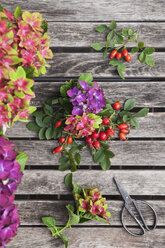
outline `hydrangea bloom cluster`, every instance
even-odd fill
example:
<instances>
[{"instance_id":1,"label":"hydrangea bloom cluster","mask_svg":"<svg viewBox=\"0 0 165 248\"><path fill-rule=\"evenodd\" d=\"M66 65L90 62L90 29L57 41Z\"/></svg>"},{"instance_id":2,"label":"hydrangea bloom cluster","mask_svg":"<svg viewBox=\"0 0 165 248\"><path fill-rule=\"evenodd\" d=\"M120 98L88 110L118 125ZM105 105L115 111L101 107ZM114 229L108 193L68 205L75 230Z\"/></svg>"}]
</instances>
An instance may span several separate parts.
<instances>
[{"instance_id":1,"label":"hydrangea bloom cluster","mask_svg":"<svg viewBox=\"0 0 165 248\"><path fill-rule=\"evenodd\" d=\"M13 203L14 199L14 195L13 194L16 190L21 181L22 175L20 164L16 161L16 158L18 154L13 148L14 144L7 140L2 136L0 136L0 247L5 247L5 243L6 245L11 239L13 237L16 235L17 229L20 223L19 221L19 217L17 213L17 206Z\"/></svg>"},{"instance_id":2,"label":"hydrangea bloom cluster","mask_svg":"<svg viewBox=\"0 0 165 248\"><path fill-rule=\"evenodd\" d=\"M90 117L88 114L84 113L83 114L82 116L73 116L73 115L68 118L65 123L67 125L64 129L67 133L72 135L78 138L86 137L88 135L92 134L92 133L95 129L94 125L96 120L91 118Z\"/></svg>"},{"instance_id":3,"label":"hydrangea bloom cluster","mask_svg":"<svg viewBox=\"0 0 165 248\"><path fill-rule=\"evenodd\" d=\"M97 188L93 189L90 187L89 186L87 190L82 189L83 191L83 195L75 194L75 198L79 203L79 211L84 213L89 212L93 215L97 215L100 216L105 219L109 218L111 214L107 211L107 204L105 204L106 198L103 198L101 194L98 190Z\"/></svg>"},{"instance_id":4,"label":"hydrangea bloom cluster","mask_svg":"<svg viewBox=\"0 0 165 248\"><path fill-rule=\"evenodd\" d=\"M71 102L73 106L72 115L77 115L81 116L84 112L87 113L93 113L95 114L99 113L106 104L105 103L106 101L103 92L103 90L99 88L98 84L95 81L93 87L88 84L87 82L83 81L79 81L80 89L76 86L74 88L67 91L68 96L71 98L70 102Z\"/></svg>"},{"instance_id":5,"label":"hydrangea bloom cluster","mask_svg":"<svg viewBox=\"0 0 165 248\"><path fill-rule=\"evenodd\" d=\"M32 97L34 97L34 93L30 90L33 85L33 80L28 79L46 73L46 67L48 65L45 59L49 59L52 58L52 52L49 48L49 37L46 32L46 23L43 19L41 14L36 12L32 13L26 11L22 12L19 6L16 9L14 15L4 9L0 5L0 114L0 126L7 125L11 126L13 122L19 119L28 119L28 113L32 112L32 109L29 109L29 104ZM17 68L24 68L24 76L23 78L21 70L17 74ZM18 77L13 76L16 72Z\"/></svg>"}]
</instances>

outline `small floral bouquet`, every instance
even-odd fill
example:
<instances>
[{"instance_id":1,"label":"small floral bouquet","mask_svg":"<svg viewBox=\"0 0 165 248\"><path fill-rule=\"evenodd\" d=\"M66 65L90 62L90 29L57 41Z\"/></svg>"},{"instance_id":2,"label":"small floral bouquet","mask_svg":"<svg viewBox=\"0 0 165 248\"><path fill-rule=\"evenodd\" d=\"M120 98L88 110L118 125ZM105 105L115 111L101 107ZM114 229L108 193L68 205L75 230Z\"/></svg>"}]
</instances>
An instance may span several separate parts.
<instances>
[{"instance_id":1,"label":"small floral bouquet","mask_svg":"<svg viewBox=\"0 0 165 248\"><path fill-rule=\"evenodd\" d=\"M20 223L19 221L19 217L17 211L17 206L13 203L14 199L14 194L17 188L21 181L21 179L23 175L22 171L24 170L25 164L28 157L27 155L22 152L18 151L15 151L13 147L15 145L1 135L0 137L0 247L4 248L6 244L10 241L11 241L11 238L15 236L17 232L17 229Z\"/></svg>"},{"instance_id":2,"label":"small floral bouquet","mask_svg":"<svg viewBox=\"0 0 165 248\"><path fill-rule=\"evenodd\" d=\"M29 107L30 100L36 96L32 90L34 81L32 79L33 76L38 76L46 73L46 67L48 65L45 59L49 59L52 58L52 53L49 47L49 37L47 33L47 24L40 13L31 13L27 11L22 12L21 8L17 7L14 13L14 15L6 10L0 5L0 114L0 126L4 131L7 127L12 125L15 121L20 120L24 121L28 119L28 115L36 109L33 107Z\"/></svg>"},{"instance_id":3,"label":"small floral bouquet","mask_svg":"<svg viewBox=\"0 0 165 248\"><path fill-rule=\"evenodd\" d=\"M129 99L123 104L123 109L119 101L113 103L113 104L106 100L103 91L96 82L93 82L92 74L84 74L78 79L78 83L71 80L60 88L61 97L54 99L48 99L43 109L44 110L38 110L33 113L35 120L27 124L27 128L32 131L39 131L39 139L55 139L59 138L60 145L53 150L53 155L61 152L62 156L59 160L60 163L59 170L63 171L70 169L72 172L77 170L81 161L80 151L88 147L95 163L99 163L104 171L110 168L110 159L114 157L113 152L109 150L109 143L113 138L116 131L118 134L120 139L125 141L127 139L126 135L130 132L131 127L139 128L139 123L136 117L143 117L147 115L149 110L148 108L142 108L138 113L130 112L135 106L135 99Z\"/></svg>"},{"instance_id":4,"label":"small floral bouquet","mask_svg":"<svg viewBox=\"0 0 165 248\"><path fill-rule=\"evenodd\" d=\"M106 199L102 197L101 193L99 192L97 188L93 189L89 186L86 190L79 185L75 184L72 180L72 175L70 172L65 178L65 185L69 187L73 187L73 194L75 202L75 205L67 205L66 207L68 211L69 217L68 221L64 227L58 226L56 225L56 221L54 218L50 217L43 217L42 220L44 223L50 230L53 236L56 238L60 237L63 241L65 245L66 248L68 247L68 240L66 236L61 233L65 230L65 229L74 225L80 224L91 220L97 221L105 223L109 223L108 218L112 215L107 210L107 208Z\"/></svg>"}]
</instances>

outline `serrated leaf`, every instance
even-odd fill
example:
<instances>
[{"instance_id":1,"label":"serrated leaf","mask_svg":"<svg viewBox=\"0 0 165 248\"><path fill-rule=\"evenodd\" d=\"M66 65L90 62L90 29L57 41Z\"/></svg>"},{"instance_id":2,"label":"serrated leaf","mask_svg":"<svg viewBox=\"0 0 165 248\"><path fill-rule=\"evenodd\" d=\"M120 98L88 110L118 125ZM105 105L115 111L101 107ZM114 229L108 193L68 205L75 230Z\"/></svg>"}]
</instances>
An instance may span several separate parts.
<instances>
[{"instance_id":1,"label":"serrated leaf","mask_svg":"<svg viewBox=\"0 0 165 248\"><path fill-rule=\"evenodd\" d=\"M50 217L42 217L42 220L45 225L49 228L54 228L56 225L56 220L54 218Z\"/></svg>"},{"instance_id":2,"label":"serrated leaf","mask_svg":"<svg viewBox=\"0 0 165 248\"><path fill-rule=\"evenodd\" d=\"M103 53L103 58L106 58L108 51L106 47Z\"/></svg>"},{"instance_id":3,"label":"serrated leaf","mask_svg":"<svg viewBox=\"0 0 165 248\"><path fill-rule=\"evenodd\" d=\"M148 55L153 53L154 51L155 53L155 49L151 47L147 47L145 48L144 49L144 53Z\"/></svg>"},{"instance_id":4,"label":"serrated leaf","mask_svg":"<svg viewBox=\"0 0 165 248\"><path fill-rule=\"evenodd\" d=\"M52 124L53 118L52 116L46 116L45 118L44 116L43 122L44 124L50 126Z\"/></svg>"},{"instance_id":5,"label":"serrated leaf","mask_svg":"<svg viewBox=\"0 0 165 248\"><path fill-rule=\"evenodd\" d=\"M40 129L39 134L39 139L41 140L45 139L45 133L47 128L45 127L44 127Z\"/></svg>"},{"instance_id":6,"label":"serrated leaf","mask_svg":"<svg viewBox=\"0 0 165 248\"><path fill-rule=\"evenodd\" d=\"M145 60L146 55L145 54L143 51L139 56L139 59L142 64Z\"/></svg>"},{"instance_id":7,"label":"serrated leaf","mask_svg":"<svg viewBox=\"0 0 165 248\"><path fill-rule=\"evenodd\" d=\"M136 101L135 99L131 98L127 100L126 101L124 104L124 110L128 110L126 111L133 109L135 105Z\"/></svg>"},{"instance_id":8,"label":"serrated leaf","mask_svg":"<svg viewBox=\"0 0 165 248\"><path fill-rule=\"evenodd\" d=\"M19 164L21 168L22 173L24 171L27 159L29 158L27 154L21 151L17 151L17 153L20 155L17 155L16 160Z\"/></svg>"},{"instance_id":9,"label":"serrated leaf","mask_svg":"<svg viewBox=\"0 0 165 248\"><path fill-rule=\"evenodd\" d=\"M119 75L124 81L125 78L123 73L122 72L122 71L118 65L117 70Z\"/></svg>"},{"instance_id":10,"label":"serrated leaf","mask_svg":"<svg viewBox=\"0 0 165 248\"><path fill-rule=\"evenodd\" d=\"M107 40L112 40L113 39L115 35L115 31L113 30L109 32L107 36Z\"/></svg>"},{"instance_id":11,"label":"serrated leaf","mask_svg":"<svg viewBox=\"0 0 165 248\"><path fill-rule=\"evenodd\" d=\"M131 49L131 53L136 53L140 50L139 49L138 47L134 47Z\"/></svg>"},{"instance_id":12,"label":"serrated leaf","mask_svg":"<svg viewBox=\"0 0 165 248\"><path fill-rule=\"evenodd\" d=\"M120 43L118 44L123 43L124 40L122 36L120 35L118 35L116 39L116 43Z\"/></svg>"},{"instance_id":13,"label":"serrated leaf","mask_svg":"<svg viewBox=\"0 0 165 248\"><path fill-rule=\"evenodd\" d=\"M109 28L112 29L110 30L116 29L117 25L118 24L114 21L111 21Z\"/></svg>"},{"instance_id":14,"label":"serrated leaf","mask_svg":"<svg viewBox=\"0 0 165 248\"><path fill-rule=\"evenodd\" d=\"M144 108L140 110L140 111L133 115L136 117L145 117L149 112L149 108Z\"/></svg>"},{"instance_id":15,"label":"serrated leaf","mask_svg":"<svg viewBox=\"0 0 165 248\"><path fill-rule=\"evenodd\" d=\"M81 160L81 155L78 153L76 153L75 156L75 160L78 165L80 164Z\"/></svg>"},{"instance_id":16,"label":"serrated leaf","mask_svg":"<svg viewBox=\"0 0 165 248\"><path fill-rule=\"evenodd\" d=\"M100 43L95 43L90 46L97 51L98 51L102 50L104 46Z\"/></svg>"},{"instance_id":17,"label":"serrated leaf","mask_svg":"<svg viewBox=\"0 0 165 248\"><path fill-rule=\"evenodd\" d=\"M68 209L69 217L69 221L68 219L67 225L69 225L69 226L74 224L78 224L80 219L81 218L77 215L73 213L75 212L72 211L74 211L74 207L71 205L67 205L66 208Z\"/></svg>"},{"instance_id":18,"label":"serrated leaf","mask_svg":"<svg viewBox=\"0 0 165 248\"><path fill-rule=\"evenodd\" d=\"M139 127L139 122L134 116L132 119L131 117L130 124L136 128L137 130Z\"/></svg>"},{"instance_id":19,"label":"serrated leaf","mask_svg":"<svg viewBox=\"0 0 165 248\"><path fill-rule=\"evenodd\" d=\"M50 127L48 128L47 129L45 133L46 139L48 140L52 138L53 138L53 136L54 128Z\"/></svg>"},{"instance_id":20,"label":"serrated leaf","mask_svg":"<svg viewBox=\"0 0 165 248\"><path fill-rule=\"evenodd\" d=\"M36 117L35 120L38 126L41 127L45 127L45 124L43 122L42 117Z\"/></svg>"},{"instance_id":21,"label":"serrated leaf","mask_svg":"<svg viewBox=\"0 0 165 248\"><path fill-rule=\"evenodd\" d=\"M34 113L33 111L33 116L43 118L44 114L43 111L35 111Z\"/></svg>"},{"instance_id":22,"label":"serrated leaf","mask_svg":"<svg viewBox=\"0 0 165 248\"><path fill-rule=\"evenodd\" d=\"M105 157L104 151L101 147L100 149L96 151L93 158L94 158L94 162L96 163L100 163Z\"/></svg>"},{"instance_id":23,"label":"serrated leaf","mask_svg":"<svg viewBox=\"0 0 165 248\"><path fill-rule=\"evenodd\" d=\"M142 49L144 46L144 42L139 42L138 45L139 49Z\"/></svg>"},{"instance_id":24,"label":"serrated leaf","mask_svg":"<svg viewBox=\"0 0 165 248\"><path fill-rule=\"evenodd\" d=\"M40 129L40 127L34 122L29 122L28 124L27 122L26 128L27 126L28 130L35 132L39 131Z\"/></svg>"},{"instance_id":25,"label":"serrated leaf","mask_svg":"<svg viewBox=\"0 0 165 248\"><path fill-rule=\"evenodd\" d=\"M145 60L145 62L148 66L153 67L154 65L154 59L150 56L146 55Z\"/></svg>"},{"instance_id":26,"label":"serrated leaf","mask_svg":"<svg viewBox=\"0 0 165 248\"><path fill-rule=\"evenodd\" d=\"M122 35L127 36L128 34L128 29L123 28L122 31Z\"/></svg>"},{"instance_id":27,"label":"serrated leaf","mask_svg":"<svg viewBox=\"0 0 165 248\"><path fill-rule=\"evenodd\" d=\"M108 156L105 156L104 160L102 160L100 164L102 169L104 170L108 170L110 168L111 164L110 160Z\"/></svg>"},{"instance_id":28,"label":"serrated leaf","mask_svg":"<svg viewBox=\"0 0 165 248\"><path fill-rule=\"evenodd\" d=\"M106 157L111 158L112 158L116 155L111 151L109 150L105 150L104 152Z\"/></svg>"},{"instance_id":29,"label":"serrated leaf","mask_svg":"<svg viewBox=\"0 0 165 248\"><path fill-rule=\"evenodd\" d=\"M44 112L48 115L52 115L53 113L53 108L49 105L45 105L44 108Z\"/></svg>"},{"instance_id":30,"label":"serrated leaf","mask_svg":"<svg viewBox=\"0 0 165 248\"><path fill-rule=\"evenodd\" d=\"M120 62L118 65L118 68L122 71L126 71L126 67L124 63Z\"/></svg>"},{"instance_id":31,"label":"serrated leaf","mask_svg":"<svg viewBox=\"0 0 165 248\"><path fill-rule=\"evenodd\" d=\"M67 236L66 236L62 234L60 234L59 237L63 240L65 247L66 248L68 248L68 240Z\"/></svg>"},{"instance_id":32,"label":"serrated leaf","mask_svg":"<svg viewBox=\"0 0 165 248\"><path fill-rule=\"evenodd\" d=\"M96 28L97 33L98 32L102 32L106 31L108 27L107 26L107 25L102 24Z\"/></svg>"},{"instance_id":33,"label":"serrated leaf","mask_svg":"<svg viewBox=\"0 0 165 248\"><path fill-rule=\"evenodd\" d=\"M70 151L69 152L69 157L71 170L73 172L77 170L77 168L73 157Z\"/></svg>"},{"instance_id":34,"label":"serrated leaf","mask_svg":"<svg viewBox=\"0 0 165 248\"><path fill-rule=\"evenodd\" d=\"M78 79L78 81L84 81L88 83L92 82L93 81L93 77L91 73L86 73L88 74L82 74Z\"/></svg>"},{"instance_id":35,"label":"serrated leaf","mask_svg":"<svg viewBox=\"0 0 165 248\"><path fill-rule=\"evenodd\" d=\"M72 173L70 173L66 175L64 181L64 182L67 188L68 187L72 187Z\"/></svg>"},{"instance_id":36,"label":"serrated leaf","mask_svg":"<svg viewBox=\"0 0 165 248\"><path fill-rule=\"evenodd\" d=\"M105 150L109 148L109 145L108 144L101 141L100 142L101 147Z\"/></svg>"},{"instance_id":37,"label":"serrated leaf","mask_svg":"<svg viewBox=\"0 0 165 248\"><path fill-rule=\"evenodd\" d=\"M71 166L69 163L65 163L63 164L62 164L59 166L59 170L62 171L69 170Z\"/></svg>"}]
</instances>

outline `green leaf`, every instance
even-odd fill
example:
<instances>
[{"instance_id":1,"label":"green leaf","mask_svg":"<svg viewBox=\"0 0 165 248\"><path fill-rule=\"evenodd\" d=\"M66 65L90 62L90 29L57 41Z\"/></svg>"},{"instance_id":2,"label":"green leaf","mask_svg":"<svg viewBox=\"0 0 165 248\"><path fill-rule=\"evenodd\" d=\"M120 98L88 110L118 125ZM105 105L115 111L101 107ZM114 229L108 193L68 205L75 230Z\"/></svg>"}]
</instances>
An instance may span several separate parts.
<instances>
[{"instance_id":1,"label":"green leaf","mask_svg":"<svg viewBox=\"0 0 165 248\"><path fill-rule=\"evenodd\" d=\"M154 65L154 59L150 56L146 55L145 60L145 62L148 66L153 67Z\"/></svg>"},{"instance_id":2,"label":"green leaf","mask_svg":"<svg viewBox=\"0 0 165 248\"><path fill-rule=\"evenodd\" d=\"M105 150L109 148L109 145L101 141L100 140L101 147ZM105 151L104 150L104 152L105 152Z\"/></svg>"},{"instance_id":3,"label":"green leaf","mask_svg":"<svg viewBox=\"0 0 165 248\"><path fill-rule=\"evenodd\" d=\"M59 237L63 240L65 247L66 248L68 248L68 240L67 236L66 236L62 234L60 234Z\"/></svg>"},{"instance_id":4,"label":"green leaf","mask_svg":"<svg viewBox=\"0 0 165 248\"><path fill-rule=\"evenodd\" d=\"M124 36L128 36L128 29L123 28L122 31L122 35Z\"/></svg>"},{"instance_id":5,"label":"green leaf","mask_svg":"<svg viewBox=\"0 0 165 248\"><path fill-rule=\"evenodd\" d=\"M64 181L64 182L67 188L68 187L72 187L72 173L70 173L66 175Z\"/></svg>"},{"instance_id":6,"label":"green leaf","mask_svg":"<svg viewBox=\"0 0 165 248\"><path fill-rule=\"evenodd\" d=\"M41 140L45 139L45 133L47 128L45 127L44 127L40 129L39 134L39 139Z\"/></svg>"},{"instance_id":7,"label":"green leaf","mask_svg":"<svg viewBox=\"0 0 165 248\"><path fill-rule=\"evenodd\" d=\"M45 123L44 125L43 121L41 117L36 117L35 122L36 120L37 125L40 127L45 127Z\"/></svg>"},{"instance_id":8,"label":"green leaf","mask_svg":"<svg viewBox=\"0 0 165 248\"><path fill-rule=\"evenodd\" d=\"M26 128L27 126L28 130L35 132L39 131L40 129L40 127L34 122L29 122L28 124L27 122Z\"/></svg>"},{"instance_id":9,"label":"green leaf","mask_svg":"<svg viewBox=\"0 0 165 248\"><path fill-rule=\"evenodd\" d=\"M70 151L69 152L69 157L71 169L72 172L76 171L77 169L74 159Z\"/></svg>"},{"instance_id":10,"label":"green leaf","mask_svg":"<svg viewBox=\"0 0 165 248\"><path fill-rule=\"evenodd\" d=\"M68 210L69 215L69 219L67 223L67 225L72 226L70 225L77 224L78 224L80 219L81 218L77 215L73 213L75 212L72 211L74 211L74 207L71 205L67 205L66 207Z\"/></svg>"},{"instance_id":11,"label":"green leaf","mask_svg":"<svg viewBox=\"0 0 165 248\"><path fill-rule=\"evenodd\" d=\"M65 98L66 97L68 97L67 92L70 88L70 86L68 85L64 85L60 87L60 92L61 96Z\"/></svg>"},{"instance_id":12,"label":"green leaf","mask_svg":"<svg viewBox=\"0 0 165 248\"><path fill-rule=\"evenodd\" d=\"M20 6L17 6L15 10L14 15L14 16L17 21L22 14L22 11Z\"/></svg>"},{"instance_id":13,"label":"green leaf","mask_svg":"<svg viewBox=\"0 0 165 248\"><path fill-rule=\"evenodd\" d=\"M149 108L144 108L140 110L140 111L133 115L136 117L145 117L149 112Z\"/></svg>"},{"instance_id":14,"label":"green leaf","mask_svg":"<svg viewBox=\"0 0 165 248\"><path fill-rule=\"evenodd\" d=\"M131 53L136 53L140 50L139 49L138 47L134 47L131 49Z\"/></svg>"},{"instance_id":15,"label":"green leaf","mask_svg":"<svg viewBox=\"0 0 165 248\"><path fill-rule=\"evenodd\" d=\"M52 104L58 104L59 102L59 100L57 99L53 99L52 102Z\"/></svg>"},{"instance_id":16,"label":"green leaf","mask_svg":"<svg viewBox=\"0 0 165 248\"><path fill-rule=\"evenodd\" d=\"M103 58L106 58L108 51L106 47L103 53Z\"/></svg>"},{"instance_id":17,"label":"green leaf","mask_svg":"<svg viewBox=\"0 0 165 248\"><path fill-rule=\"evenodd\" d=\"M137 130L139 127L139 122L134 116L132 119L131 117L130 124L136 128Z\"/></svg>"},{"instance_id":18,"label":"green leaf","mask_svg":"<svg viewBox=\"0 0 165 248\"><path fill-rule=\"evenodd\" d=\"M102 160L100 164L102 169L104 170L108 170L109 169L111 164L110 161L109 157L107 156L105 156L104 160Z\"/></svg>"},{"instance_id":19,"label":"green leaf","mask_svg":"<svg viewBox=\"0 0 165 248\"><path fill-rule=\"evenodd\" d=\"M111 21L109 28L112 29L110 30L116 29L117 25L118 24L114 21Z\"/></svg>"},{"instance_id":20,"label":"green leaf","mask_svg":"<svg viewBox=\"0 0 165 248\"><path fill-rule=\"evenodd\" d=\"M44 112L48 115L52 115L53 113L53 108L51 106L47 105L45 105L44 108Z\"/></svg>"},{"instance_id":21,"label":"green leaf","mask_svg":"<svg viewBox=\"0 0 165 248\"><path fill-rule=\"evenodd\" d=\"M45 225L49 228L50 228L50 229L55 227L56 225L56 220L54 218L50 217L42 217L42 220Z\"/></svg>"},{"instance_id":22,"label":"green leaf","mask_svg":"<svg viewBox=\"0 0 165 248\"><path fill-rule=\"evenodd\" d=\"M51 127L47 128L47 129L45 133L46 139L48 140L52 138L53 136L54 128Z\"/></svg>"},{"instance_id":23,"label":"green leaf","mask_svg":"<svg viewBox=\"0 0 165 248\"><path fill-rule=\"evenodd\" d=\"M26 78L26 73L22 67L20 65L17 69L17 79L22 78Z\"/></svg>"},{"instance_id":24,"label":"green leaf","mask_svg":"<svg viewBox=\"0 0 165 248\"><path fill-rule=\"evenodd\" d=\"M109 32L107 36L107 40L112 40L113 39L115 35L115 31L113 30Z\"/></svg>"},{"instance_id":25,"label":"green leaf","mask_svg":"<svg viewBox=\"0 0 165 248\"><path fill-rule=\"evenodd\" d=\"M42 23L41 28L43 29L43 33L46 33L48 29L48 25L46 20L44 19Z\"/></svg>"},{"instance_id":26,"label":"green leaf","mask_svg":"<svg viewBox=\"0 0 165 248\"><path fill-rule=\"evenodd\" d=\"M90 46L97 51L98 51L102 50L104 46L100 43L95 43Z\"/></svg>"},{"instance_id":27,"label":"green leaf","mask_svg":"<svg viewBox=\"0 0 165 248\"><path fill-rule=\"evenodd\" d=\"M62 171L63 171L67 170L71 168L71 165L68 163L64 163L66 164L62 164L59 166L59 170Z\"/></svg>"},{"instance_id":28,"label":"green leaf","mask_svg":"<svg viewBox=\"0 0 165 248\"><path fill-rule=\"evenodd\" d=\"M33 111L33 116L43 118L44 114L43 111L35 111L34 113Z\"/></svg>"},{"instance_id":29,"label":"green leaf","mask_svg":"<svg viewBox=\"0 0 165 248\"><path fill-rule=\"evenodd\" d=\"M109 38L106 42L106 47L109 47L110 45L110 40Z\"/></svg>"},{"instance_id":30,"label":"green leaf","mask_svg":"<svg viewBox=\"0 0 165 248\"><path fill-rule=\"evenodd\" d=\"M105 150L104 152L106 157L111 158L112 158L116 155L111 151L109 150Z\"/></svg>"},{"instance_id":31,"label":"green leaf","mask_svg":"<svg viewBox=\"0 0 165 248\"><path fill-rule=\"evenodd\" d=\"M20 97L18 98L24 99L25 98L25 94L21 91L19 91L15 90L14 92L15 96Z\"/></svg>"},{"instance_id":32,"label":"green leaf","mask_svg":"<svg viewBox=\"0 0 165 248\"><path fill-rule=\"evenodd\" d=\"M29 158L28 155L21 151L17 151L17 153L20 155L17 155L16 160L19 164L21 168L22 173L24 171L27 159Z\"/></svg>"},{"instance_id":33,"label":"green leaf","mask_svg":"<svg viewBox=\"0 0 165 248\"><path fill-rule=\"evenodd\" d=\"M99 163L103 160L104 160L105 157L104 150L101 148L95 152L94 157L94 161L95 163Z\"/></svg>"},{"instance_id":34,"label":"green leaf","mask_svg":"<svg viewBox=\"0 0 165 248\"><path fill-rule=\"evenodd\" d=\"M52 124L53 118L52 116L47 116L43 119L43 123L46 125L50 126Z\"/></svg>"},{"instance_id":35,"label":"green leaf","mask_svg":"<svg viewBox=\"0 0 165 248\"><path fill-rule=\"evenodd\" d=\"M122 72L122 71L119 66L117 66L117 70L120 77L124 80L125 78Z\"/></svg>"},{"instance_id":36,"label":"green leaf","mask_svg":"<svg viewBox=\"0 0 165 248\"><path fill-rule=\"evenodd\" d=\"M4 8L3 9L2 5L0 5L0 12L2 12Z\"/></svg>"},{"instance_id":37,"label":"green leaf","mask_svg":"<svg viewBox=\"0 0 165 248\"><path fill-rule=\"evenodd\" d=\"M124 63L120 62L119 61L118 67L120 70L125 71L126 71L126 67Z\"/></svg>"},{"instance_id":38,"label":"green leaf","mask_svg":"<svg viewBox=\"0 0 165 248\"><path fill-rule=\"evenodd\" d=\"M143 51L139 56L139 59L142 64L145 60L146 55L145 54Z\"/></svg>"},{"instance_id":39,"label":"green leaf","mask_svg":"<svg viewBox=\"0 0 165 248\"><path fill-rule=\"evenodd\" d=\"M110 223L108 221L101 217L97 215L93 215L90 213L85 213L87 214L83 215L83 219L84 218L91 220L94 220L105 223Z\"/></svg>"},{"instance_id":40,"label":"green leaf","mask_svg":"<svg viewBox=\"0 0 165 248\"><path fill-rule=\"evenodd\" d=\"M79 151L78 146L73 146L70 150L71 153L74 153L78 151L78 149Z\"/></svg>"},{"instance_id":41,"label":"green leaf","mask_svg":"<svg viewBox=\"0 0 165 248\"><path fill-rule=\"evenodd\" d=\"M133 35L133 31L134 30L130 29L129 28L128 33L130 36Z\"/></svg>"},{"instance_id":42,"label":"green leaf","mask_svg":"<svg viewBox=\"0 0 165 248\"><path fill-rule=\"evenodd\" d=\"M29 110L28 113L31 114L35 112L36 111L36 107L32 106L29 106Z\"/></svg>"},{"instance_id":43,"label":"green leaf","mask_svg":"<svg viewBox=\"0 0 165 248\"><path fill-rule=\"evenodd\" d=\"M82 187L81 186L74 183L74 182L72 183L73 187L73 194L77 194L81 195L82 193Z\"/></svg>"},{"instance_id":44,"label":"green leaf","mask_svg":"<svg viewBox=\"0 0 165 248\"><path fill-rule=\"evenodd\" d=\"M123 43L124 40L122 36L120 35L118 35L116 39L116 43L120 43L118 44Z\"/></svg>"},{"instance_id":45,"label":"green leaf","mask_svg":"<svg viewBox=\"0 0 165 248\"><path fill-rule=\"evenodd\" d=\"M147 47L145 48L144 49L144 53L148 55L153 53L154 51L155 53L155 49L151 47Z\"/></svg>"},{"instance_id":46,"label":"green leaf","mask_svg":"<svg viewBox=\"0 0 165 248\"><path fill-rule=\"evenodd\" d=\"M126 101L124 104L124 110L130 110L134 108L136 101L135 99L131 98L127 100Z\"/></svg>"},{"instance_id":47,"label":"green leaf","mask_svg":"<svg viewBox=\"0 0 165 248\"><path fill-rule=\"evenodd\" d=\"M81 160L81 155L78 153L76 153L75 156L75 160L78 165L80 164Z\"/></svg>"},{"instance_id":48,"label":"green leaf","mask_svg":"<svg viewBox=\"0 0 165 248\"><path fill-rule=\"evenodd\" d=\"M88 83L92 82L93 80L92 74L90 73L86 74L82 74L78 79L78 81L84 81Z\"/></svg>"},{"instance_id":49,"label":"green leaf","mask_svg":"<svg viewBox=\"0 0 165 248\"><path fill-rule=\"evenodd\" d=\"M139 49L142 49L144 46L144 42L139 42L138 45Z\"/></svg>"},{"instance_id":50,"label":"green leaf","mask_svg":"<svg viewBox=\"0 0 165 248\"><path fill-rule=\"evenodd\" d=\"M102 24L96 28L97 33L98 32L102 32L106 31L108 27L107 26L107 25Z\"/></svg>"}]
</instances>

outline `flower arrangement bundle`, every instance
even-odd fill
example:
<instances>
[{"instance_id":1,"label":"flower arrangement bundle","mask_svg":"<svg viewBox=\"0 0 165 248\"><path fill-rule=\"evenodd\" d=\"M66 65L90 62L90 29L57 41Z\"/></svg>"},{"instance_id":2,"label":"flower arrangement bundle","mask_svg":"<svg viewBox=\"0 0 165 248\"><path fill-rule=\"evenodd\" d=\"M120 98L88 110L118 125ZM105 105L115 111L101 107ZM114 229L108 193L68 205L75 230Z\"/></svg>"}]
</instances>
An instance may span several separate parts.
<instances>
[{"instance_id":1,"label":"flower arrangement bundle","mask_svg":"<svg viewBox=\"0 0 165 248\"><path fill-rule=\"evenodd\" d=\"M103 91L96 82L93 82L92 74L84 74L78 79L78 83L71 80L60 88L61 97L54 99L48 99L43 109L44 110L38 110L33 113L35 120L27 124L27 128L32 131L39 131L39 139L55 139L59 138L59 146L54 149L52 153L56 154L61 153L59 170L63 171L70 169L72 172L77 170L81 161L80 151L88 147L95 163L99 163L104 171L110 168L110 159L114 157L113 152L109 150L109 143L113 138L116 132L121 140L126 140L131 127L139 128L139 123L136 117L143 117L147 115L149 110L148 108L142 108L138 113L131 112L135 105L135 99L128 99L122 107L119 101L112 103L106 100Z\"/></svg>"},{"instance_id":2,"label":"flower arrangement bundle","mask_svg":"<svg viewBox=\"0 0 165 248\"><path fill-rule=\"evenodd\" d=\"M23 173L22 173L24 169L26 161L28 157L26 154L20 151L15 151L14 147L13 149L14 144L2 136L0 136L0 247L4 248L6 244L10 241L11 241L11 238L15 236L17 232L17 229L20 223L19 221L19 217L17 211L17 206L13 203L14 201L14 194L17 189L18 185L20 184Z\"/></svg>"},{"instance_id":3,"label":"flower arrangement bundle","mask_svg":"<svg viewBox=\"0 0 165 248\"><path fill-rule=\"evenodd\" d=\"M35 111L35 107L29 107L30 101L35 95L32 89L34 81L32 79L33 76L37 77L41 74L45 74L47 63L45 59L49 59L52 58L52 52L49 48L49 37L47 33L47 24L40 13L31 13L27 11L22 12L21 8L17 7L14 13L14 15L0 6L0 126L4 131L8 126L12 126L15 121L20 120L24 121L28 119L28 115L34 111Z\"/></svg>"},{"instance_id":4,"label":"flower arrangement bundle","mask_svg":"<svg viewBox=\"0 0 165 248\"><path fill-rule=\"evenodd\" d=\"M43 217L42 220L44 223L50 230L52 234L55 238L59 238L58 237L62 239L64 243L66 248L68 247L68 240L66 236L61 233L67 228L69 228L73 225L75 225L83 223L92 220L110 224L109 223L108 218L112 215L107 210L107 208L106 199L102 197L101 193L99 192L97 188L93 189L89 187L85 189L79 185L75 184L72 180L72 172L65 177L65 185L68 187L72 187L73 189L73 195L75 203L74 205L67 205L66 208L67 208L69 217L67 222L65 226L64 227L58 226L56 225L56 221L57 220L52 217Z\"/></svg>"}]
</instances>

